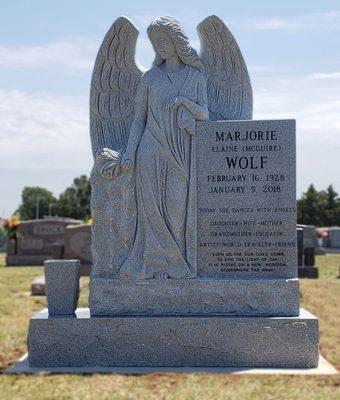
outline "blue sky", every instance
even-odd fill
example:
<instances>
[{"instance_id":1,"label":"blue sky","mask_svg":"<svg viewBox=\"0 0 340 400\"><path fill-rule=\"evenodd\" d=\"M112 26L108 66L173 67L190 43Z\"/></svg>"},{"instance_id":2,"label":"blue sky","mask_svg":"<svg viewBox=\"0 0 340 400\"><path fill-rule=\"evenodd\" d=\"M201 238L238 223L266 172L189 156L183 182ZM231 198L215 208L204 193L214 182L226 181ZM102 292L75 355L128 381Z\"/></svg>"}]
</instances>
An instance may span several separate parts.
<instances>
[{"instance_id":1,"label":"blue sky","mask_svg":"<svg viewBox=\"0 0 340 400\"><path fill-rule=\"evenodd\" d=\"M56 1L36 0L1 0L0 29L0 140L1 146L0 169L1 178L0 217L10 215L19 205L21 191L24 186L39 185L47 188L57 195L71 183L74 177L83 173L89 174L92 162L88 126L88 97L91 73L96 53L106 32L115 19L122 15L128 16L140 30L137 46L137 59L145 68L149 67L153 58L153 52L146 35L146 27L152 19L160 15L174 16L180 21L195 47L200 48L195 26L208 15L215 14L222 18L236 38L248 66L254 93L254 119L293 118L297 119L297 182L299 195L312 181L319 190L332 183L340 193L340 1L306 1L302 0L268 1L156 1L60 0Z\"/></svg>"}]
</instances>

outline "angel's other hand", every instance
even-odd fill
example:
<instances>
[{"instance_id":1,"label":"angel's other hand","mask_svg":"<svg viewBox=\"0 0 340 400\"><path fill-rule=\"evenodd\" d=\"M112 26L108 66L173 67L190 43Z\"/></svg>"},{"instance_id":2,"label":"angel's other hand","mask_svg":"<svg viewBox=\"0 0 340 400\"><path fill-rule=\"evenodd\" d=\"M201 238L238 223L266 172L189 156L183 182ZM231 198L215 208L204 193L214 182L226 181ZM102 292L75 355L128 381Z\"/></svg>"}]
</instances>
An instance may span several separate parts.
<instances>
[{"instance_id":1,"label":"angel's other hand","mask_svg":"<svg viewBox=\"0 0 340 400\"><path fill-rule=\"evenodd\" d=\"M186 101L186 98L182 96L180 96L173 99L167 103L166 108L168 110L176 109Z\"/></svg>"}]
</instances>

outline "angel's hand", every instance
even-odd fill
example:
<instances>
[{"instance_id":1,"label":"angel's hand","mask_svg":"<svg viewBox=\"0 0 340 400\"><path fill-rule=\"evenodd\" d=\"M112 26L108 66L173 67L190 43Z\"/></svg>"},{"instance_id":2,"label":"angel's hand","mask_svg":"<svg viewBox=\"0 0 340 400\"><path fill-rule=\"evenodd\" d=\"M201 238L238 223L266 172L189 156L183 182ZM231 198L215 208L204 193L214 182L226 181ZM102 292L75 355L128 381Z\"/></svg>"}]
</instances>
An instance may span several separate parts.
<instances>
[{"instance_id":1,"label":"angel's hand","mask_svg":"<svg viewBox=\"0 0 340 400\"><path fill-rule=\"evenodd\" d=\"M121 161L121 166L124 172L129 172L133 170L135 165L135 157L129 154L130 153L125 153L122 158Z\"/></svg>"},{"instance_id":2,"label":"angel's hand","mask_svg":"<svg viewBox=\"0 0 340 400\"><path fill-rule=\"evenodd\" d=\"M167 103L166 108L169 111L173 109L177 109L180 105L184 104L187 100L186 98L182 96L178 96Z\"/></svg>"}]
</instances>

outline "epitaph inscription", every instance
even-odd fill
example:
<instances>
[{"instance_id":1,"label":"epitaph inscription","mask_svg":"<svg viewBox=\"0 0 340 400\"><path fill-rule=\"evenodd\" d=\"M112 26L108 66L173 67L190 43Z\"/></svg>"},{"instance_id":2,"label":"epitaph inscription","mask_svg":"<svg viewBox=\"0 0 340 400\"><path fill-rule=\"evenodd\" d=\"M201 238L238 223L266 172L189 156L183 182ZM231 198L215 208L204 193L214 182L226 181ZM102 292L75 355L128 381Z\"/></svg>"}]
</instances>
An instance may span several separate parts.
<instances>
[{"instance_id":1,"label":"epitaph inscription","mask_svg":"<svg viewBox=\"0 0 340 400\"><path fill-rule=\"evenodd\" d=\"M297 277L296 246L296 200L295 177L295 120L274 120L272 121L239 121L201 122L197 124L197 140L196 144L197 164L198 269L198 274L223 277L269 277Z\"/></svg>"}]
</instances>

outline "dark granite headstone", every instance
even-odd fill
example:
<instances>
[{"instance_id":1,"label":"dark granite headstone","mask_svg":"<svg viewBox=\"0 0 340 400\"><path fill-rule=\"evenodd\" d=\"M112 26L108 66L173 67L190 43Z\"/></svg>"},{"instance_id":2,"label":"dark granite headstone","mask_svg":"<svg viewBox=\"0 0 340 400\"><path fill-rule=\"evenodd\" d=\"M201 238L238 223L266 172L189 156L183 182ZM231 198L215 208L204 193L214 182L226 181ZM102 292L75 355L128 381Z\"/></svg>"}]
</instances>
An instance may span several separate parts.
<instances>
[{"instance_id":1,"label":"dark granite headstone","mask_svg":"<svg viewBox=\"0 0 340 400\"><path fill-rule=\"evenodd\" d=\"M5 252L6 248L6 236L4 231L0 229L0 252Z\"/></svg>"},{"instance_id":2,"label":"dark granite headstone","mask_svg":"<svg viewBox=\"0 0 340 400\"><path fill-rule=\"evenodd\" d=\"M297 228L297 246L298 262L298 266L299 268L303 266L303 259L304 253L303 242L303 238L304 232L302 228Z\"/></svg>"},{"instance_id":3,"label":"dark granite headstone","mask_svg":"<svg viewBox=\"0 0 340 400\"><path fill-rule=\"evenodd\" d=\"M302 225L298 225L297 230L298 265L298 274L299 278L319 278L318 269L315 265L315 261L316 245L317 240L315 231L315 227L311 226ZM307 236L307 238L304 237Z\"/></svg>"},{"instance_id":4,"label":"dark granite headstone","mask_svg":"<svg viewBox=\"0 0 340 400\"><path fill-rule=\"evenodd\" d=\"M10 266L21 265L42 265L45 260L52 258L54 245L64 245L64 236L66 227L71 223L74 224L78 224L81 222L70 219L42 219L38 220L22 221L19 225L17 231L17 238L16 243L8 242L9 250L6 259L6 264Z\"/></svg>"}]
</instances>

